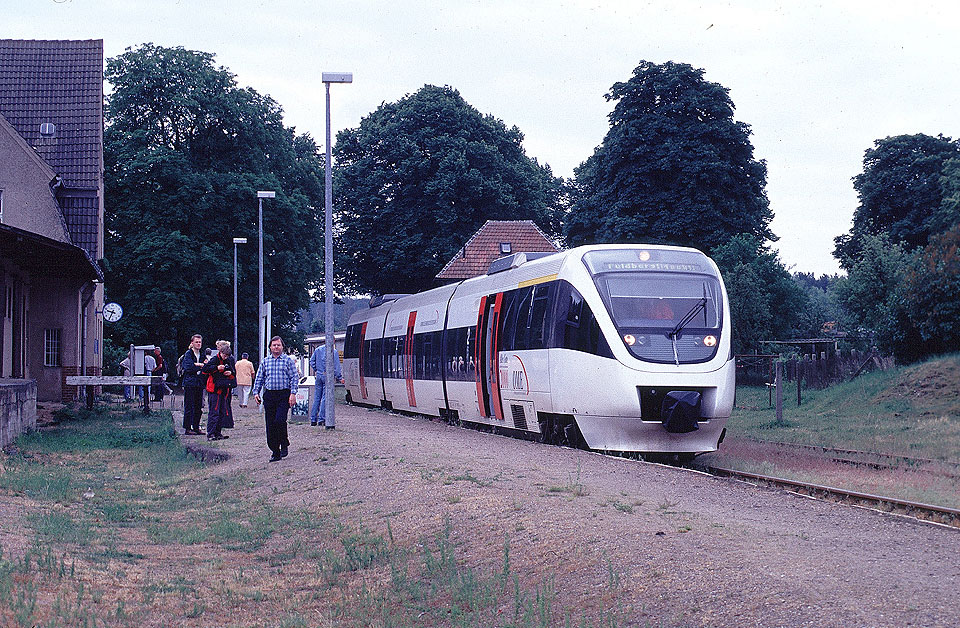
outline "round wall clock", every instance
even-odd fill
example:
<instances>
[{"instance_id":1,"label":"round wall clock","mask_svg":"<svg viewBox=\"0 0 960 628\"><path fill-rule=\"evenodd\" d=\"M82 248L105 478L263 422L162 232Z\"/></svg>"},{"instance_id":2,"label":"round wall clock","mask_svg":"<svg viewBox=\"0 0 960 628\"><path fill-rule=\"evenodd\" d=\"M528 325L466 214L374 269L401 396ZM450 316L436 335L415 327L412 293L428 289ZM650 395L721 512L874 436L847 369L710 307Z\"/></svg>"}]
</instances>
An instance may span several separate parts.
<instances>
[{"instance_id":1,"label":"round wall clock","mask_svg":"<svg viewBox=\"0 0 960 628\"><path fill-rule=\"evenodd\" d=\"M105 305L102 311L104 319L109 322L116 322L123 316L123 309L118 303L112 302Z\"/></svg>"}]
</instances>

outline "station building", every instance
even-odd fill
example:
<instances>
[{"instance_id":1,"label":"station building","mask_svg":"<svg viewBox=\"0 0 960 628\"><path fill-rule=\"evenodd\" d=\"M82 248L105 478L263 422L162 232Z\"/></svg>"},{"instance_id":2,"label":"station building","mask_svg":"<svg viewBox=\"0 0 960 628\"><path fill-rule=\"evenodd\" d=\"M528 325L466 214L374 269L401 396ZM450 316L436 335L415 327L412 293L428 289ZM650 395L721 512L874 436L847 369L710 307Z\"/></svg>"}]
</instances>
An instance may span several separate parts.
<instances>
[{"instance_id":1,"label":"station building","mask_svg":"<svg viewBox=\"0 0 960 628\"><path fill-rule=\"evenodd\" d=\"M66 375L99 374L102 366L102 336L103 274L100 263L104 245L103 156L103 40L0 40L0 421L9 424L31 420L11 416L11 412L29 413L30 403L73 399L77 391L63 384ZM10 442L19 428L0 429L0 441Z\"/></svg>"}]
</instances>

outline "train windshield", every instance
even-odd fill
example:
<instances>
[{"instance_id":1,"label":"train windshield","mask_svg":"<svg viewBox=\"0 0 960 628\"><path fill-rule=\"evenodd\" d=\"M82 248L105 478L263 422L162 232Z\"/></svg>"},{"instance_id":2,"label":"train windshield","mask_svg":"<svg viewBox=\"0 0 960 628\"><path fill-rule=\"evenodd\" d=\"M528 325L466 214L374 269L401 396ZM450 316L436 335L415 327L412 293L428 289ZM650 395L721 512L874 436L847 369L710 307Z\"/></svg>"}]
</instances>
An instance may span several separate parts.
<instances>
[{"instance_id":1,"label":"train windshield","mask_svg":"<svg viewBox=\"0 0 960 628\"><path fill-rule=\"evenodd\" d=\"M623 342L636 358L661 363L694 363L707 361L715 355L719 341L723 311L721 285L705 255L690 251L634 250L587 252L584 259Z\"/></svg>"}]
</instances>

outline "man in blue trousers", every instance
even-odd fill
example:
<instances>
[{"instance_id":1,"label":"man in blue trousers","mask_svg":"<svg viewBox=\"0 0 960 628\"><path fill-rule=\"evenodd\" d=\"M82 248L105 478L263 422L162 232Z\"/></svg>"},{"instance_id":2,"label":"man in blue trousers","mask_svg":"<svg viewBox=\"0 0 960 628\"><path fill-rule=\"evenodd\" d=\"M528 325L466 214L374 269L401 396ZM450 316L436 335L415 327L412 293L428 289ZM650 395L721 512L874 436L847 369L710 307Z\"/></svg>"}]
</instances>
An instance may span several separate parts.
<instances>
[{"instance_id":1,"label":"man in blue trousers","mask_svg":"<svg viewBox=\"0 0 960 628\"><path fill-rule=\"evenodd\" d=\"M326 417L325 406L326 399L324 399L326 370L326 349L325 344L321 344L313 353L309 361L309 365L313 368L315 376L315 388L310 413L311 426L324 426ZM341 364L335 352L334 357L334 366L335 382L343 382ZM326 425L326 429L335 429L335 425Z\"/></svg>"}]
</instances>

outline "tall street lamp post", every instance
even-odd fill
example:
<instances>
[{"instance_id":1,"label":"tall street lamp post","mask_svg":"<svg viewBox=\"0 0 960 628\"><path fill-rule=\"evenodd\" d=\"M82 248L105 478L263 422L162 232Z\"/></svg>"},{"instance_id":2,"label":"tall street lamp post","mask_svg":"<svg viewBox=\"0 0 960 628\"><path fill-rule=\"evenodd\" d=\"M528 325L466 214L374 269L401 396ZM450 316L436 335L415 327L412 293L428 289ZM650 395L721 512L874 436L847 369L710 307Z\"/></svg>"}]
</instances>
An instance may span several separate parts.
<instances>
[{"instance_id":1,"label":"tall street lamp post","mask_svg":"<svg viewBox=\"0 0 960 628\"><path fill-rule=\"evenodd\" d=\"M263 215L262 210L264 198L275 198L275 191L257 191L258 203L258 309L259 337L258 361L266 354L265 329L264 313L263 254Z\"/></svg>"},{"instance_id":2,"label":"tall street lamp post","mask_svg":"<svg viewBox=\"0 0 960 628\"><path fill-rule=\"evenodd\" d=\"M237 237L233 237L234 251L234 322L233 349L234 356L239 355L238 338L238 276L237 247L238 245L247 243L247 238Z\"/></svg>"},{"instance_id":3,"label":"tall street lamp post","mask_svg":"<svg viewBox=\"0 0 960 628\"><path fill-rule=\"evenodd\" d=\"M325 291L325 385L324 389L325 407L325 424L328 429L335 427L334 404L334 360L335 341L334 337L333 278L333 245L332 190L330 92L330 83L352 83L353 75L347 72L323 72L322 77L326 90L326 147L325 170Z\"/></svg>"}]
</instances>

